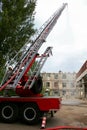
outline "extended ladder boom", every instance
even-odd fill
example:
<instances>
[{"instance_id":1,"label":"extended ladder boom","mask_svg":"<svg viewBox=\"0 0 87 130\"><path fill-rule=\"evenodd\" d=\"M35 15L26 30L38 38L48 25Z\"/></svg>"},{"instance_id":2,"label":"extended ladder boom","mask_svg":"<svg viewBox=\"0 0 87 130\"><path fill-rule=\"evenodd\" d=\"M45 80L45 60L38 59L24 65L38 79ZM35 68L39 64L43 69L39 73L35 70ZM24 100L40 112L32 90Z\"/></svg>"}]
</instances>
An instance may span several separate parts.
<instances>
[{"instance_id":1,"label":"extended ladder boom","mask_svg":"<svg viewBox=\"0 0 87 130\"><path fill-rule=\"evenodd\" d=\"M43 25L38 32L34 38L33 43L24 53L24 49L23 51L24 48L22 48L23 52L19 59L19 61L16 61L16 65L15 66L9 75L6 76L4 82L2 83L1 90L2 88L4 89L7 85L8 84L11 82L13 83L12 86L15 89L21 79L24 75L25 74L27 73L26 69L27 71L27 67L29 71L36 58L36 53L37 55L38 51L42 45L45 41L47 37L56 23L57 21L57 20L66 6L68 4L64 3L61 8L56 11ZM14 61L15 63L15 60Z\"/></svg>"},{"instance_id":2,"label":"extended ladder boom","mask_svg":"<svg viewBox=\"0 0 87 130\"><path fill-rule=\"evenodd\" d=\"M30 89L31 89L40 72L40 71L42 68L47 59L50 56L50 54L52 54L52 47L48 47L45 51L40 57L37 58L40 58L40 60L37 63L32 73L31 73L31 75L29 75L29 78L25 85L24 88L28 87ZM32 77L33 77L33 80ZM40 57L41 57L41 58Z\"/></svg>"}]
</instances>

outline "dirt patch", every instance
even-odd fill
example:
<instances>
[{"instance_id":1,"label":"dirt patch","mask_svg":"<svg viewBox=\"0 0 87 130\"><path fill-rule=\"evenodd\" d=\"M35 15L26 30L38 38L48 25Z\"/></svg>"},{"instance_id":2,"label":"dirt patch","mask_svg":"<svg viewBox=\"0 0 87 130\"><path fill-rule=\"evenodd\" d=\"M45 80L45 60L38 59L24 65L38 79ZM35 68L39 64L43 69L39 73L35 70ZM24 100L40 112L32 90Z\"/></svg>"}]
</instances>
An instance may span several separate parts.
<instances>
[{"instance_id":1,"label":"dirt patch","mask_svg":"<svg viewBox=\"0 0 87 130\"><path fill-rule=\"evenodd\" d=\"M59 119L63 119L62 120L65 125L72 125L79 126L77 125L82 126L87 126L87 107L78 106L74 106L62 105L62 107L60 111L55 115L58 116Z\"/></svg>"}]
</instances>

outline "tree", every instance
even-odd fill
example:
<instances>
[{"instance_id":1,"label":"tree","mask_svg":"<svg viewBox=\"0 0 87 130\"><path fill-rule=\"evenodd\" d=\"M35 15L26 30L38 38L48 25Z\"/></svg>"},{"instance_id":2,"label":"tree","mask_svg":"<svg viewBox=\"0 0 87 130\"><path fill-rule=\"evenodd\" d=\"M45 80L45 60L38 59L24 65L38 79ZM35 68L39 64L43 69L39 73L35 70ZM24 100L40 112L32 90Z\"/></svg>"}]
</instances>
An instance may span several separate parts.
<instances>
[{"instance_id":1,"label":"tree","mask_svg":"<svg viewBox=\"0 0 87 130\"><path fill-rule=\"evenodd\" d=\"M0 72L2 69L4 64L5 64L7 57L11 58L12 57L16 54L19 49L28 41L29 41L30 37L35 33L35 29L33 28L34 24L34 17L35 13L34 12L36 4L36 0L1 0L0 3L1 3L0 10Z\"/></svg>"}]
</instances>

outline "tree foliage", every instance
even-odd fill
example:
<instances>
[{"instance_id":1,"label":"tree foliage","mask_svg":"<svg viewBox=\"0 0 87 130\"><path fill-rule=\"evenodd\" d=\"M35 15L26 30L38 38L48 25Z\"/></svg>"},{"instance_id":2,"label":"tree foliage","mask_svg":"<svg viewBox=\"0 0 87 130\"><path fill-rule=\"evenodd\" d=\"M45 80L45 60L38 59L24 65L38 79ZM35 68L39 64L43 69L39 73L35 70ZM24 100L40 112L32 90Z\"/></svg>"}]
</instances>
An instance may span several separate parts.
<instances>
[{"instance_id":1,"label":"tree foliage","mask_svg":"<svg viewBox=\"0 0 87 130\"><path fill-rule=\"evenodd\" d=\"M34 27L33 29L34 23L34 17L35 13L34 12L36 4L36 0L2 0L0 1L2 5L0 9L0 70L2 69L5 62L6 62L8 56L10 58L14 56L19 49L26 43L35 32Z\"/></svg>"}]
</instances>

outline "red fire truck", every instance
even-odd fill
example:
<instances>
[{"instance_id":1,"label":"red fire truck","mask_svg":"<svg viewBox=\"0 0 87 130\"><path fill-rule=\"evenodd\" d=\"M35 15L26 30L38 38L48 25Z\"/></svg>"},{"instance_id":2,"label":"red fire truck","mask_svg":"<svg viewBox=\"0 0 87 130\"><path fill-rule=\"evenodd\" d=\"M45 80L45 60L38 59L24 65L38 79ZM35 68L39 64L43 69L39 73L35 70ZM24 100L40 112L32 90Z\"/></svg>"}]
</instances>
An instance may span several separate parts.
<instances>
[{"instance_id":1,"label":"red fire truck","mask_svg":"<svg viewBox=\"0 0 87 130\"><path fill-rule=\"evenodd\" d=\"M36 35L33 36L33 41L31 45L29 46L27 42L19 51L14 58L12 58L8 64L4 77L1 84L0 89L1 93L3 90L3 95L0 96L0 120L4 122L13 122L17 120L18 118L25 122L29 124L33 124L39 121L39 120L43 115L44 113L48 113L50 112L59 110L61 105L61 98L59 97L54 97L44 96L41 94L43 83L42 84L42 79L40 75L40 72L45 62L50 55L52 50L52 47L48 47L44 52L44 53L40 55L39 56L38 51L44 42L54 26L56 24L57 20L66 6L68 4L64 3L61 8L56 11L41 27L36 34ZM9 93L11 90L15 91L17 95L14 96L9 94ZM33 70L32 67L34 64L35 62L35 66ZM39 59L38 60L38 61L35 60Z\"/></svg>"}]
</instances>

